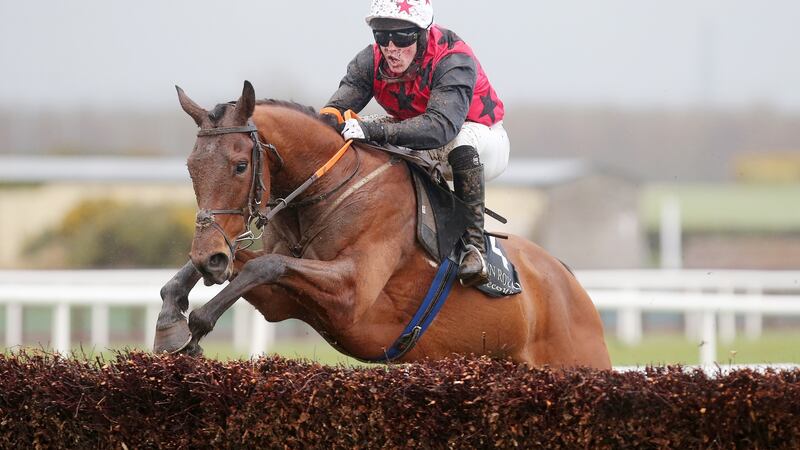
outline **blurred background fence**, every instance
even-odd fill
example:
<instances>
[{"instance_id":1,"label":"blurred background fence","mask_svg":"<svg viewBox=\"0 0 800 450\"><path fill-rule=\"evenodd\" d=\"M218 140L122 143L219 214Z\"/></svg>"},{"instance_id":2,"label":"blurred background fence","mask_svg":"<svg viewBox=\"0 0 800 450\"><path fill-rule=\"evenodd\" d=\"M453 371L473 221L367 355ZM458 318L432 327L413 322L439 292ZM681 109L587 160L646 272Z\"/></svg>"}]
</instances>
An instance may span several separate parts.
<instances>
[{"instance_id":1,"label":"blurred background fence","mask_svg":"<svg viewBox=\"0 0 800 450\"><path fill-rule=\"evenodd\" d=\"M793 183L773 185L714 185L685 187L634 182L627 177L600 169L584 159L516 159L502 176L490 184L486 204L510 218L507 226L492 221L488 228L530 237L573 267L601 311L615 363L628 365L656 362L708 363L717 362L800 363L800 352L794 343L799 338L800 272L785 269L799 266L792 242L800 235L800 222L795 218ZM160 304L159 289L185 261L194 226L194 196L181 158L51 157L0 156L0 243L0 296L6 347L43 346L65 352L78 346L97 352L122 346L150 348ZM351 361L335 353L313 330L296 321L275 325L269 324L245 302L240 302L209 337L211 353L221 357L244 357L270 351L305 357L319 357L328 362ZM192 296L193 305L208 300L216 290L198 287ZM143 267L173 267L160 270L123 270Z\"/></svg>"},{"instance_id":2,"label":"blurred background fence","mask_svg":"<svg viewBox=\"0 0 800 450\"><path fill-rule=\"evenodd\" d=\"M487 185L487 206L508 217L508 226L489 220L488 229L528 237L575 269L602 311L614 364L722 362L800 362L800 322L794 314L800 264L800 66L800 43L796 30L800 3L792 1L704 0L579 2L436 0L436 19L471 44L506 107L505 125L513 147L508 171ZM62 351L81 342L96 348L150 344L160 284L169 275L140 269L175 269L185 262L193 229L195 201L184 161L193 145L196 126L178 107L173 86L179 84L204 107L237 97L244 79L252 81L259 97L288 99L318 107L328 101L352 57L373 39L363 20L369 1L352 8L321 0L276 3L250 0L224 5L210 0L142 1L133 4L95 0L68 2L0 0L0 269L3 273L0 325L7 344L54 346ZM242 304L223 318L205 346L209 354L244 356L264 349L333 362L341 360L311 329L293 320L269 327ZM78 282L95 276L100 287ZM137 272L73 272L99 269ZM324 32L334 23L336 40ZM381 112L373 102L364 112ZM201 302L211 291L194 295Z\"/></svg>"},{"instance_id":3,"label":"blurred background fence","mask_svg":"<svg viewBox=\"0 0 800 450\"><path fill-rule=\"evenodd\" d=\"M722 271L717 272L669 270L661 271L645 270L607 271L580 271L576 274L601 312L612 314L617 337L624 345L635 346L641 343L643 335L643 313L667 312L683 314L687 340L698 342L699 354L697 360L706 366L721 362L718 356L717 339L729 344L735 341L737 330L737 316L743 319L746 338L754 342L761 338L764 317L800 317L800 272ZM24 309L32 307L51 307L51 326L42 343L56 351L67 354L73 350L75 336L86 349L110 348L110 307L142 310L144 315L141 348L147 349L152 345L156 321L161 304L158 294L160 289L175 273L171 270L86 270L81 271L0 271L0 303L5 309L5 345L7 349L21 348L24 342ZM273 350L276 337L276 325L267 323L263 317L244 301L240 301L233 308L231 321L222 340L236 353L257 356ZM89 308L88 341L73 330L72 310L81 307ZM197 286L190 297L190 304L195 306L210 300L221 288Z\"/></svg>"}]
</instances>

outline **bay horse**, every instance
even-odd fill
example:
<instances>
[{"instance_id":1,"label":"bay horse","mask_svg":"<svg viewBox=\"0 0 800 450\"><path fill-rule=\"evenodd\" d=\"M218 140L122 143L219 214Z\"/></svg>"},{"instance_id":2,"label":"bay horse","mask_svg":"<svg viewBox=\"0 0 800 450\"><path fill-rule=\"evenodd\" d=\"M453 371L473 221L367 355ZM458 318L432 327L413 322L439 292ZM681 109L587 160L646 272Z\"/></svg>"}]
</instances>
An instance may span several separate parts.
<instances>
[{"instance_id":1,"label":"bay horse","mask_svg":"<svg viewBox=\"0 0 800 450\"><path fill-rule=\"evenodd\" d=\"M310 109L293 103L270 100L256 102L253 86L247 81L237 102L218 105L211 111L201 108L176 86L181 106L201 129L187 163L198 204L197 226L188 262L161 290L163 305L158 319L154 352L202 353L198 341L212 330L218 318L242 296L272 323L295 317L309 324L336 348L354 358L369 359L385 353L411 320L437 271L437 265L415 239L416 199L408 166L394 163L388 154L356 143L349 149L341 136ZM533 243L512 234L504 243L508 258L516 265L523 291L519 294L495 299L455 283L438 315L413 348L396 360L402 362L443 358L457 354L507 358L535 366L611 368L600 317L586 292L565 265ZM202 277L206 285L228 283L212 300L185 316L190 291ZM263 226L263 251L242 250L240 241L256 239L250 226L253 221Z\"/></svg>"}]
</instances>

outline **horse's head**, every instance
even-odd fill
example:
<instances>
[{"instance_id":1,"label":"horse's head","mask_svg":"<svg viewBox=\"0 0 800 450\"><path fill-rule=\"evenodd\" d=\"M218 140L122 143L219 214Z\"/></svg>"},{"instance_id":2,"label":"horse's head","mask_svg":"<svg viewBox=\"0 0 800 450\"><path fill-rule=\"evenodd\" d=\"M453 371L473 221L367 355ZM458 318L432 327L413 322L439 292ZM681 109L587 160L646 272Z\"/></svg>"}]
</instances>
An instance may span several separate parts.
<instances>
[{"instance_id":1,"label":"horse's head","mask_svg":"<svg viewBox=\"0 0 800 450\"><path fill-rule=\"evenodd\" d=\"M255 107L255 95L253 87L249 82L245 82L242 94L236 103L219 104L210 112L198 106L177 86L180 103L185 112L192 117L200 128L194 148L187 161L198 205L197 226L190 254L191 261L204 278L206 284L222 283L230 277L237 238L246 230L254 208L269 196L269 182L263 178L269 176L269 170L263 171L261 158L265 158L258 143L258 134L250 120Z\"/></svg>"}]
</instances>

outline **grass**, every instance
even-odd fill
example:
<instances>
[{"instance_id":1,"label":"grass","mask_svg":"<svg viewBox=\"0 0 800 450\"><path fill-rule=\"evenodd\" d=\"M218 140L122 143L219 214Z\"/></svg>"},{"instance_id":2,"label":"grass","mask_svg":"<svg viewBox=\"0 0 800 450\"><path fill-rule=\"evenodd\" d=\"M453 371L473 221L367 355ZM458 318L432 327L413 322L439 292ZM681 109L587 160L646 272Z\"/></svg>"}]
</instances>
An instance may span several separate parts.
<instances>
[{"instance_id":1,"label":"grass","mask_svg":"<svg viewBox=\"0 0 800 450\"><path fill-rule=\"evenodd\" d=\"M677 364L690 365L698 364L699 350L698 344L686 339L680 334L646 335L641 344L629 347L610 336L607 342L612 361L615 366L675 365ZM750 341L742 337L729 344L718 343L717 361L721 364L752 364L791 363L800 364L800 331L782 332L772 331L766 333L758 340ZM340 365L361 367L370 366L341 354L320 339L306 339L302 340L280 341L269 351L287 358L300 359L327 365ZM206 357L222 360L248 359L249 355L245 352L237 351L228 343L217 341L202 342ZM106 359L113 359L115 350L128 349L148 350L139 345L115 344L114 349L110 350L106 349L98 352L94 349L75 347L75 353L80 357L93 358L98 355Z\"/></svg>"},{"instance_id":2,"label":"grass","mask_svg":"<svg viewBox=\"0 0 800 450\"><path fill-rule=\"evenodd\" d=\"M641 344L629 347L610 337L607 341L613 364L621 366L631 365L635 366L673 364L698 364L700 349L698 343L686 339L679 335L652 335L644 338ZM800 340L800 332L773 332L764 333L758 340L750 341L743 337L737 338L732 344L717 343L717 361L721 364L729 364L800 363L800 348L797 344Z\"/></svg>"},{"instance_id":3,"label":"grass","mask_svg":"<svg viewBox=\"0 0 800 450\"><path fill-rule=\"evenodd\" d=\"M338 352L325 342L321 340L297 340L291 341L278 342L268 353L277 354L286 358L302 360L327 365L366 366L368 365ZM113 360L117 352L133 350L138 351L151 351L140 344L114 342L110 348L99 349L88 346L77 345L73 346L72 351L74 356L81 359L91 359L100 358L104 360ZM216 341L201 342L206 357L223 361L240 359L245 360L250 358L248 352L237 351L230 343ZM26 345L23 349L35 351L41 350L52 351L45 346L41 345Z\"/></svg>"}]
</instances>

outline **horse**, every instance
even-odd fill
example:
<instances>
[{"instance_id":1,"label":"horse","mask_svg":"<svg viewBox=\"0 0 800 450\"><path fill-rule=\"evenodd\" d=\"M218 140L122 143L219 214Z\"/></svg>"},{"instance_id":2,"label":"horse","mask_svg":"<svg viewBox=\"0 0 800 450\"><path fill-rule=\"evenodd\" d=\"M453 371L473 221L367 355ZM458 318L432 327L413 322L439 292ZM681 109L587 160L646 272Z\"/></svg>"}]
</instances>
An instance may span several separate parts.
<instances>
[{"instance_id":1,"label":"horse","mask_svg":"<svg viewBox=\"0 0 800 450\"><path fill-rule=\"evenodd\" d=\"M191 100L181 88L176 86L181 107L201 128L187 163L198 205L197 222L188 262L161 290L162 306L157 322L154 352L203 353L198 341L212 330L218 318L240 298L244 298L271 323L296 318L310 325L338 350L354 358L375 361L396 340L415 313L437 271L437 264L415 239L416 203L409 167L394 162L388 153L357 143L346 143L335 129L321 120L313 109L287 101L256 100L253 85L246 81L240 98L207 111ZM413 347L395 360L401 363L466 355L508 359L533 366L611 368L600 317L589 296L566 266L534 243L511 234L503 243L508 257L516 267L523 290L519 294L496 299L455 283L434 321ZM206 285L228 283L215 297L186 316L189 292L202 277ZM245 242L261 239L263 250L246 250Z\"/></svg>"}]
</instances>

